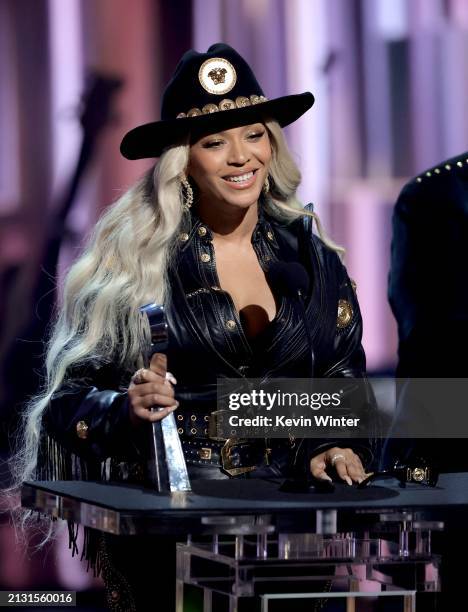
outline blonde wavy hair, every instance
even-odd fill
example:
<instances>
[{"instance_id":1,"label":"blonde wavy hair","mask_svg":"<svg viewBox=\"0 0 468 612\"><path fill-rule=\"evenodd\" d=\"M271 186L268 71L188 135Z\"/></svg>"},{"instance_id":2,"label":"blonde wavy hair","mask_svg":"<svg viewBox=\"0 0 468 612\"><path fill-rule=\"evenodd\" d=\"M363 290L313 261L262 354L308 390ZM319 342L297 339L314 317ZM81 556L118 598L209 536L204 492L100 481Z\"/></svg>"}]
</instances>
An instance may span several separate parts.
<instances>
[{"instance_id":1,"label":"blonde wavy hair","mask_svg":"<svg viewBox=\"0 0 468 612\"><path fill-rule=\"evenodd\" d=\"M97 365L114 362L130 373L141 367L141 347L149 331L142 325L138 307L149 302L164 303L168 293L168 264L177 246L177 238L183 215L183 197L180 180L188 165L190 148L188 141L164 151L156 167L150 171L107 210L96 225L84 251L68 272L64 283L62 305L57 315L48 344L46 363L46 377L43 391L25 407L23 424L20 432L19 451L12 461L13 480L17 489L26 480L34 479L36 470L43 414L51 398L75 368L89 364ZM305 211L294 195L302 177L288 149L281 129L277 122L268 119L265 123L271 141L272 157L269 173L273 185L265 205L272 216L281 220L292 220L306 213L315 220L319 236L331 248L341 252L340 248L326 237L315 213Z\"/></svg>"}]
</instances>

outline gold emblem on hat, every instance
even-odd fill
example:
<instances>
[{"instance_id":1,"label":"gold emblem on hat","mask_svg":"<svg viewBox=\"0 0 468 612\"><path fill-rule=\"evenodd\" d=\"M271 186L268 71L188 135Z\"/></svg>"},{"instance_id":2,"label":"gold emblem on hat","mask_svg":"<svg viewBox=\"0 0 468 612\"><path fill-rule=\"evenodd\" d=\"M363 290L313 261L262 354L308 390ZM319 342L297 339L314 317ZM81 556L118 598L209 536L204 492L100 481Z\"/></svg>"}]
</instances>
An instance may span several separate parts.
<instances>
[{"instance_id":1,"label":"gold emblem on hat","mask_svg":"<svg viewBox=\"0 0 468 612\"><path fill-rule=\"evenodd\" d=\"M198 75L200 83L204 89L210 93L215 94L222 95L230 91L235 85L237 78L236 72L232 64L227 60L223 58L212 58L205 61L200 67Z\"/></svg>"},{"instance_id":2,"label":"gold emblem on hat","mask_svg":"<svg viewBox=\"0 0 468 612\"><path fill-rule=\"evenodd\" d=\"M214 68L208 73L208 77L211 78L214 84L217 85L221 83L225 83L225 76L227 72L228 71L224 68Z\"/></svg>"},{"instance_id":3,"label":"gold emblem on hat","mask_svg":"<svg viewBox=\"0 0 468 612\"><path fill-rule=\"evenodd\" d=\"M346 327L350 324L353 317L353 310L351 304L346 300L340 299L338 303L337 328L342 329Z\"/></svg>"}]
</instances>

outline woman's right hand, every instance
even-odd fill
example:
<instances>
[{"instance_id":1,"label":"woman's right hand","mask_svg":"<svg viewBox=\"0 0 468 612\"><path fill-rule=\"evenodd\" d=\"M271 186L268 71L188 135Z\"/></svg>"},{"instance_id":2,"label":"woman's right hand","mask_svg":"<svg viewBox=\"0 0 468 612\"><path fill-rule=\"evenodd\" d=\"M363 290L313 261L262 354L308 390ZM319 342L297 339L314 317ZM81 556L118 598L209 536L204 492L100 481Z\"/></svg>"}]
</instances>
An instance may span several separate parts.
<instances>
[{"instance_id":1,"label":"woman's right hand","mask_svg":"<svg viewBox=\"0 0 468 612\"><path fill-rule=\"evenodd\" d=\"M140 369L133 376L128 391L130 422L134 425L139 425L144 421L154 422L160 420L176 409L180 405L174 398L174 391L172 383L176 383L175 378L171 374L167 372L167 360L166 355L159 353L155 353L152 358L148 369ZM152 407L162 408L161 409L152 411Z\"/></svg>"}]
</instances>

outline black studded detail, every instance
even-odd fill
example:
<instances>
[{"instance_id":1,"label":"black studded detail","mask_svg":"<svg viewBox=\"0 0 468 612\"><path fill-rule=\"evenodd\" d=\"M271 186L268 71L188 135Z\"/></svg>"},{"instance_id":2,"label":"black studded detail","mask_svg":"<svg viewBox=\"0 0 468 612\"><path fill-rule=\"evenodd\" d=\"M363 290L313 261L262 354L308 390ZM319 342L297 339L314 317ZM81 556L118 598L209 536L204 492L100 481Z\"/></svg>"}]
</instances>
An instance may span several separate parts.
<instances>
[{"instance_id":1,"label":"black studded detail","mask_svg":"<svg viewBox=\"0 0 468 612\"><path fill-rule=\"evenodd\" d=\"M186 298L191 298L201 294L205 294L210 293L209 289L205 288L201 287L203 288L199 288L186 294Z\"/></svg>"}]
</instances>

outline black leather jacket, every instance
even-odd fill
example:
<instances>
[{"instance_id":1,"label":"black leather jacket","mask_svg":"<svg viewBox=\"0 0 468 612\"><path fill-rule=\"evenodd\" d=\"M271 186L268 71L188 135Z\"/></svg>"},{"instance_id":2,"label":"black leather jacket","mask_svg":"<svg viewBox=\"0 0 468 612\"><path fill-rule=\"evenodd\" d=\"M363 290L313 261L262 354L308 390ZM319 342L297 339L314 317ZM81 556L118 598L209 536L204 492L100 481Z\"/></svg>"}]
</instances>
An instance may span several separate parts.
<instances>
[{"instance_id":1,"label":"black leather jacket","mask_svg":"<svg viewBox=\"0 0 468 612\"><path fill-rule=\"evenodd\" d=\"M354 288L337 254L312 233L310 218L301 217L292 222L281 222L262 212L252 237L253 246L264 271L274 261L299 261L308 271L310 286L305 302L307 326L313 346L310 350L304 317L288 298L278 299L279 307L275 319L255 345L247 340L231 297L219 287L210 230L194 214L187 216L176 255L171 267L171 296L166 308L170 332L168 367L178 380L175 391L180 406L176 414L187 460L203 465L211 462L193 461L186 441L192 440L191 449L208 445L207 422L211 410L216 410L216 378L254 377L264 379L283 377L363 377L365 370L365 356L361 344L362 320ZM145 445L141 430L133 431L130 426L126 393L131 373L119 371L112 363L97 370L90 368L65 384L52 400L44 418L45 430L62 448L89 461L100 461L112 456L115 461L138 462L143 458ZM289 444L273 443L273 463L282 472L286 472L294 461L297 465L299 446L306 458L337 443L310 440L299 445L296 440ZM87 425L86 436L76 434L79 422ZM339 300L345 312L337 319ZM210 443L216 456L216 443Z\"/></svg>"}]
</instances>

